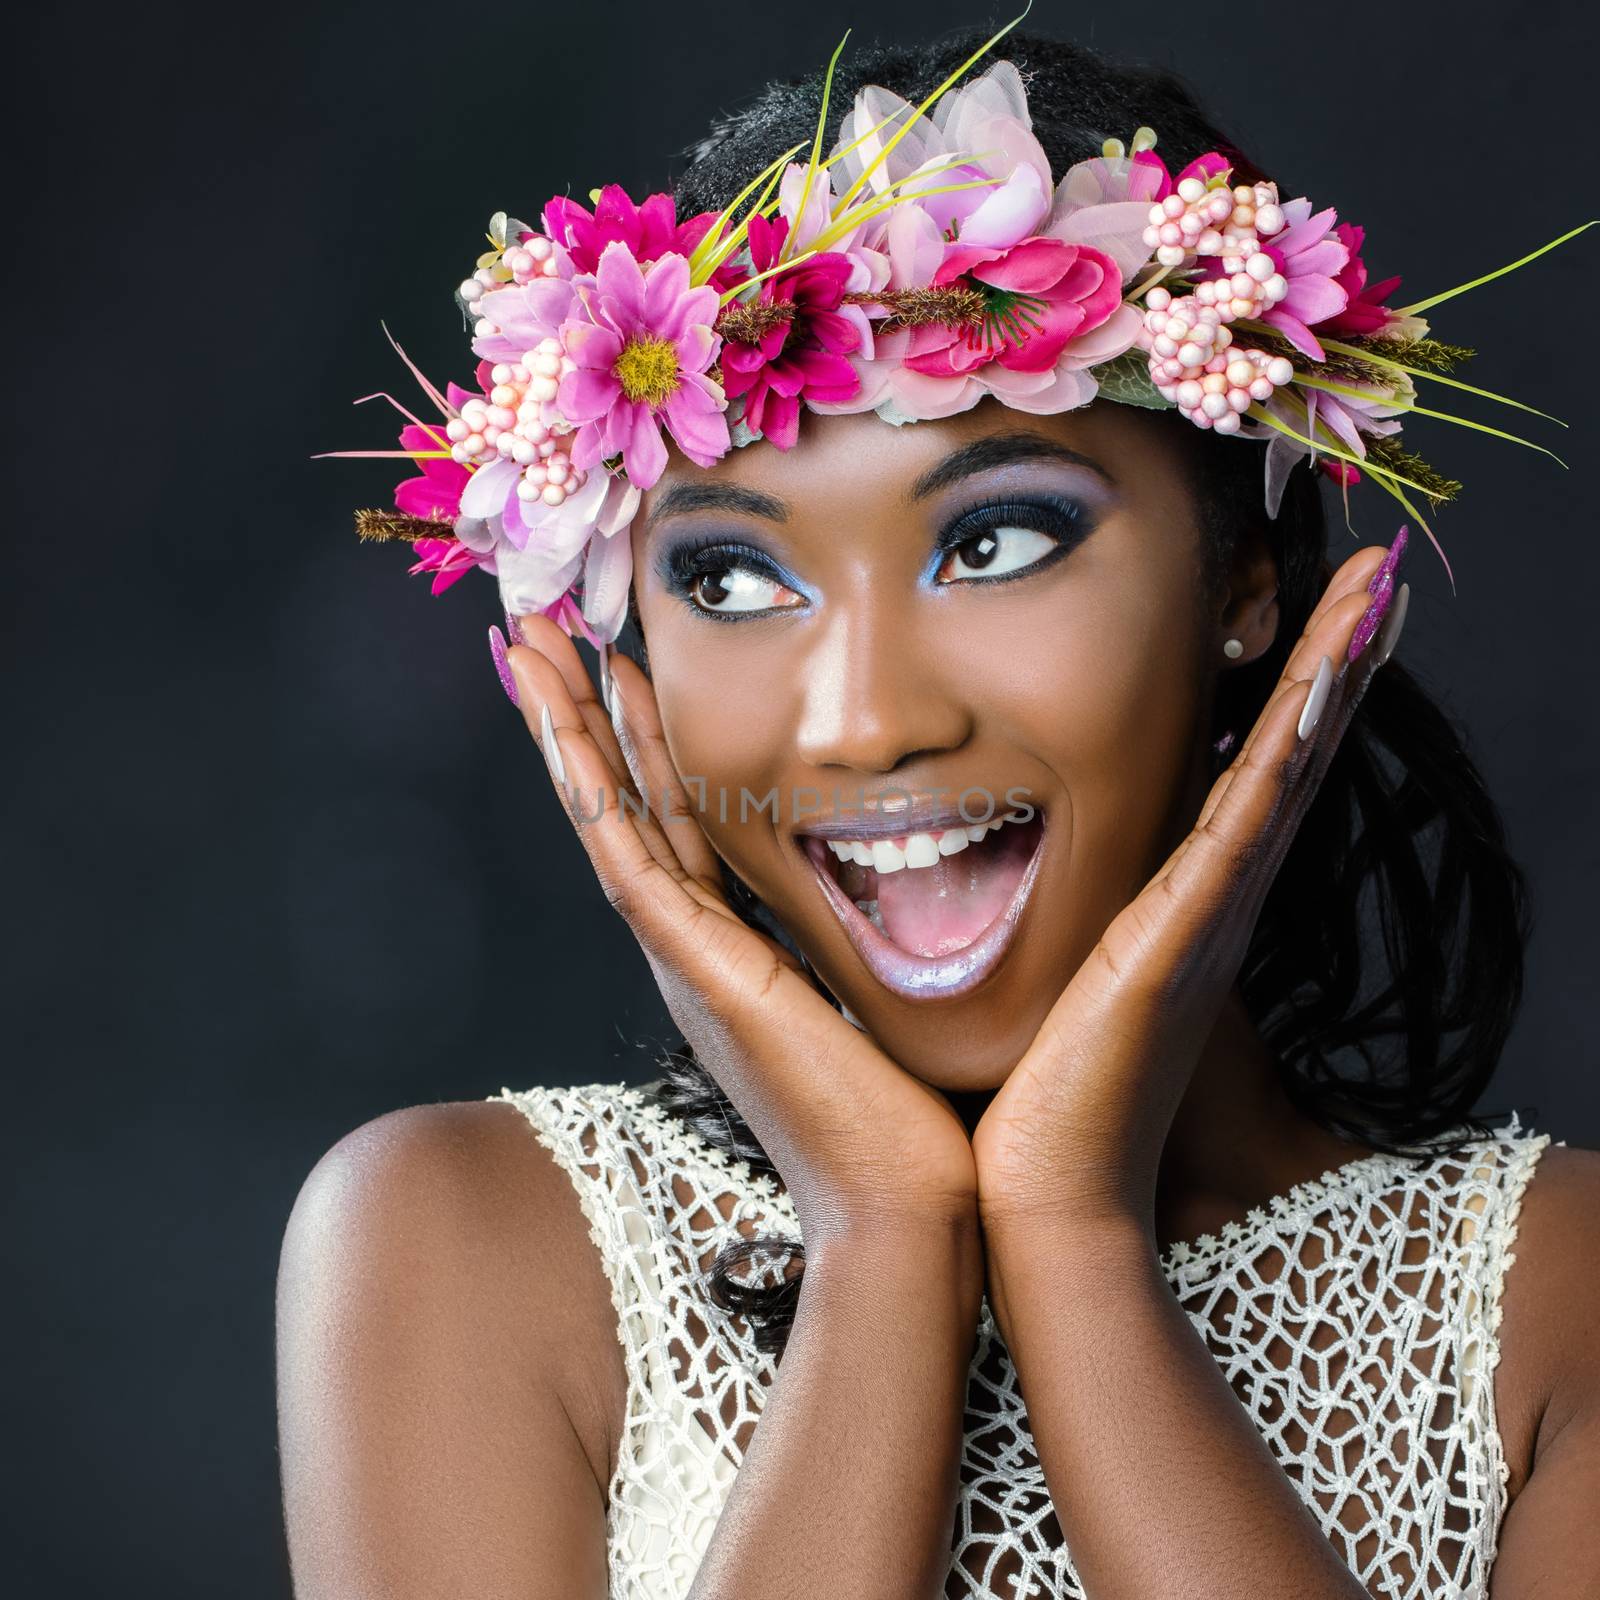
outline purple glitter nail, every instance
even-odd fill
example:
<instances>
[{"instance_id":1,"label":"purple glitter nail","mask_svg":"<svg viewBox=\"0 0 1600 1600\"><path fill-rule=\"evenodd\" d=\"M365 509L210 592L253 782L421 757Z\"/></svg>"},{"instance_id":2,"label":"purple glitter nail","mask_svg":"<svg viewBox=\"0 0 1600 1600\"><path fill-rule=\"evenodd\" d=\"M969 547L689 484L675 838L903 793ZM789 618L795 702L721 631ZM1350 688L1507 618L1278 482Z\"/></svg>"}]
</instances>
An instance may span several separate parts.
<instances>
[{"instance_id":1,"label":"purple glitter nail","mask_svg":"<svg viewBox=\"0 0 1600 1600\"><path fill-rule=\"evenodd\" d=\"M512 704L520 709L520 701L515 679L508 665L505 639L498 627L491 625L488 631L490 650L501 685Z\"/></svg>"},{"instance_id":2,"label":"purple glitter nail","mask_svg":"<svg viewBox=\"0 0 1600 1600\"><path fill-rule=\"evenodd\" d=\"M505 634L510 643L514 645L525 645L526 641L521 631L518 617L507 609L505 613Z\"/></svg>"},{"instance_id":3,"label":"purple glitter nail","mask_svg":"<svg viewBox=\"0 0 1600 1600\"><path fill-rule=\"evenodd\" d=\"M1377 594L1381 582L1387 578L1391 581L1404 555L1409 539L1408 526L1402 525L1369 584L1369 593Z\"/></svg>"},{"instance_id":4,"label":"purple glitter nail","mask_svg":"<svg viewBox=\"0 0 1600 1600\"><path fill-rule=\"evenodd\" d=\"M1392 602L1394 591L1393 571L1385 572L1380 570L1370 591L1374 598L1358 623L1351 639L1346 660L1353 663L1370 642L1380 626Z\"/></svg>"}]
</instances>

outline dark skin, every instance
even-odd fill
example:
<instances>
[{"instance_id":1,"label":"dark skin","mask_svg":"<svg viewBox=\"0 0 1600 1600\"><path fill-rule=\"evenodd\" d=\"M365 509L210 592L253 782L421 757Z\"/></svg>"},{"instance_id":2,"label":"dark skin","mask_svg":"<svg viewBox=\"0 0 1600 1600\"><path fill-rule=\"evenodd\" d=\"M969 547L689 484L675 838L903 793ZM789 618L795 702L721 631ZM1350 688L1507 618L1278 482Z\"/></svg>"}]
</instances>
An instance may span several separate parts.
<instances>
[{"instance_id":1,"label":"dark skin","mask_svg":"<svg viewBox=\"0 0 1600 1600\"><path fill-rule=\"evenodd\" d=\"M709 472L674 459L634 523L636 591L653 673L614 659L615 729L569 639L537 618L511 656L524 714L569 807L627 784L691 810L684 774L730 790L1024 786L1048 816L1043 859L1020 935L982 985L956 999L907 1000L876 982L828 910L788 817L641 819L610 808L579 834L608 896L636 934L675 1018L783 1175L807 1242L805 1293L782 1369L695 1582L696 1600L770 1593L936 1594L941 1585L976 1296L985 1289L1019 1372L1041 1461L1073 1556L1094 1600L1162 1594L1361 1596L1160 1277L1158 1245L1215 1229L1295 1184L1360 1155L1294 1111L1233 987L1256 911L1373 669L1370 654L1341 678L1305 740L1295 730L1319 661L1342 662L1382 550L1361 549L1340 567L1233 766L1213 785L1205 734L1228 637L1253 661L1278 630L1271 560L1246 546L1215 590L1201 582L1199 533L1180 459L1158 422L1126 407L1100 406L1037 419L992 407L896 431L874 418L810 418L799 450L736 450ZM280 1287L285 1486L299 1594L601 1594L603 1507L624 1401L614 1317L572 1196L501 1106L422 1107L363 1129L325 1159L296 1209ZM1524 1204L1495 1388L1513 1495L1493 1575L1496 1600L1588 1594L1600 1583L1600 1530L1579 1511L1600 1497L1600 1293L1587 1269L1600 1251L1600 1173L1586 1152L1547 1155ZM939 530L977 502L1042 492L1075 500L1083 514L1056 558L1049 537L1014 541L1015 580L972 583L934 551ZM786 575L737 590L771 611L733 624L697 614L663 582L658 556L693 528L764 550ZM865 1025L859 1032L821 998L809 973L731 913L720 892L718 854L776 911L822 980ZM690 511L678 489L740 492ZM551 1511L536 1527L516 1509L536 1501Z\"/></svg>"},{"instance_id":2,"label":"dark skin","mask_svg":"<svg viewBox=\"0 0 1600 1600\"><path fill-rule=\"evenodd\" d=\"M737 792L911 788L1021 787L1050 815L1051 833L1029 914L1031 926L979 991L951 1002L902 1001L873 980L818 894L789 822L701 820L716 849L779 915L822 977L898 1064L948 1096L969 1131L1034 1039L1047 1012L1120 910L1133 899L1188 830L1211 783L1204 730L1225 637L1241 639L1243 667L1270 647L1278 622L1275 572L1265 550L1241 551L1222 600L1204 596L1191 492L1166 430L1151 418L1107 405L1061 418L1028 418L991 405L946 422L895 430L870 417L815 420L800 451L737 451L708 473L676 457L634 524L636 591L664 736L680 769ZM1163 1233L1179 1239L1363 1152L1330 1136L1290 1106L1265 1045L1231 1000L1199 1064L1167 1157L1186 1179L1164 1204ZM1002 584L952 581L922 582L938 530L971 508L1005 496L1060 495L1080 504L1093 534L1036 574ZM809 607L767 585L766 601L788 606L762 619L722 626L690 611L655 571L659 549L686 528L759 545L826 599ZM748 488L773 499L783 521L730 511L673 511L673 489L712 482ZM920 496L906 491L969 445L1014 441L1018 460L962 476ZM1035 441L1081 456L1081 463L1035 452ZM1060 694L1061 684L1092 684L1093 693Z\"/></svg>"}]
</instances>

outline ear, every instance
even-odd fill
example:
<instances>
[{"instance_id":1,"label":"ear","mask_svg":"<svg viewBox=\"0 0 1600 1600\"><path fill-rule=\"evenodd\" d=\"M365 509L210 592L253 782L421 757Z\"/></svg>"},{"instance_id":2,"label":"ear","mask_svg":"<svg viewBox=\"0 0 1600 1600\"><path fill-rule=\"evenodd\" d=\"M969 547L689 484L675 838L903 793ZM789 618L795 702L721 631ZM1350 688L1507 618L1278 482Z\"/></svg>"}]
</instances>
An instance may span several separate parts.
<instances>
[{"instance_id":1,"label":"ear","mask_svg":"<svg viewBox=\"0 0 1600 1600\"><path fill-rule=\"evenodd\" d=\"M1223 602L1217 617L1216 658L1225 668L1249 665L1268 651L1276 638L1280 619L1278 574L1269 545L1261 532L1252 531L1238 540L1223 590ZM1240 655L1231 658L1224 653L1224 642L1235 638L1243 647Z\"/></svg>"}]
</instances>

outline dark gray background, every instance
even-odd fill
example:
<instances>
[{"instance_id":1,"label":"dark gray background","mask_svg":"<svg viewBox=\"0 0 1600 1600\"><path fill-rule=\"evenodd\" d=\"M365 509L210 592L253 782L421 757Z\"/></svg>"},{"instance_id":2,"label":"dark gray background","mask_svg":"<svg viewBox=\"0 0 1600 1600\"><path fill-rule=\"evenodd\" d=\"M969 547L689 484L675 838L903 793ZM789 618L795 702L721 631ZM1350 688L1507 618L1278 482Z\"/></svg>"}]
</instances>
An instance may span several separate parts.
<instances>
[{"instance_id":1,"label":"dark gray background","mask_svg":"<svg viewBox=\"0 0 1600 1600\"><path fill-rule=\"evenodd\" d=\"M476 577L435 602L396 550L356 545L350 509L385 502L392 465L310 461L315 450L387 445L390 417L352 398L409 381L380 335L380 316L435 377L471 373L452 295L489 214L614 179L644 194L710 116L768 77L822 61L845 27L901 37L982 19L956 2L562 8L602 26L563 44L545 7L521 10L527 59L474 38L490 8L390 3L304 8L33 8L6 199L22 216L13 286L14 519L6 596L9 1097L19 1206L8 1234L22 1428L10 1436L12 1537L33 1592L284 1595L272 1399L272 1299L277 1243L299 1182L330 1142L384 1110L544 1081L642 1080L666 1021L641 958L598 892L523 729L497 689L484 643L495 587ZM1417 423L1409 439L1470 489L1439 521L1460 585L1418 548L1405 650L1465 722L1531 876L1539 919L1526 1008L1489 1105L1530 1107L1559 1138L1600 1144L1595 1068L1595 527L1582 470L1597 440L1575 341L1592 347L1598 234L1435 313L1439 335L1483 350L1470 378L1568 418L1570 434L1527 419L1577 470L1440 424ZM1115 8L1046 2L1032 24L1182 69L1282 183L1366 223L1375 273L1406 272L1404 300L1462 281L1593 215L1594 36L1576 6L1336 5L1205 8L1148 0ZM1377 492L1358 494L1358 532L1386 541L1397 521Z\"/></svg>"}]
</instances>

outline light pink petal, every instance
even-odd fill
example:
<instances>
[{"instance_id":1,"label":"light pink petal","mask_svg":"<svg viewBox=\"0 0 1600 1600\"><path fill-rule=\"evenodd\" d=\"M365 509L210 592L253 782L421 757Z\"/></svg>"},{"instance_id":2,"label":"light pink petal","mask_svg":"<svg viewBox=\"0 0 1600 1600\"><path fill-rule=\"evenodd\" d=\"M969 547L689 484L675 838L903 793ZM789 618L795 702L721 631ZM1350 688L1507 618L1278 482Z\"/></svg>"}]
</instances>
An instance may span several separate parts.
<instances>
[{"instance_id":1,"label":"light pink petal","mask_svg":"<svg viewBox=\"0 0 1600 1600\"><path fill-rule=\"evenodd\" d=\"M668 253L652 263L645 272L642 324L661 337L672 339L684 324L681 303L689 294L689 270L687 262L680 254Z\"/></svg>"},{"instance_id":2,"label":"light pink petal","mask_svg":"<svg viewBox=\"0 0 1600 1600\"><path fill-rule=\"evenodd\" d=\"M1324 275L1333 278L1344 268L1349 259L1349 250L1338 238L1326 237L1320 241L1294 254L1290 261L1292 273L1297 276Z\"/></svg>"},{"instance_id":3,"label":"light pink petal","mask_svg":"<svg viewBox=\"0 0 1600 1600\"><path fill-rule=\"evenodd\" d=\"M579 366L610 372L623 346L623 337L613 329L582 320L573 320L562 325L561 338L564 350Z\"/></svg>"},{"instance_id":4,"label":"light pink petal","mask_svg":"<svg viewBox=\"0 0 1600 1600\"><path fill-rule=\"evenodd\" d=\"M1307 325L1315 325L1343 311L1348 303L1347 292L1331 279L1323 277L1291 278L1289 280L1289 292L1272 310L1283 313Z\"/></svg>"},{"instance_id":5,"label":"light pink petal","mask_svg":"<svg viewBox=\"0 0 1600 1600\"><path fill-rule=\"evenodd\" d=\"M606 495L596 524L602 535L610 536L627 530L635 515L641 499L641 490L620 477L607 474Z\"/></svg>"},{"instance_id":6,"label":"light pink petal","mask_svg":"<svg viewBox=\"0 0 1600 1600\"><path fill-rule=\"evenodd\" d=\"M711 362L721 344L721 339L706 322L692 322L674 339L674 347L681 370L688 372L704 372Z\"/></svg>"},{"instance_id":7,"label":"light pink petal","mask_svg":"<svg viewBox=\"0 0 1600 1600\"><path fill-rule=\"evenodd\" d=\"M601 299L607 303L604 309L607 317L624 333L631 333L642 322L645 291L644 275L627 246L619 241L608 242L600 258L595 275L595 285Z\"/></svg>"},{"instance_id":8,"label":"light pink petal","mask_svg":"<svg viewBox=\"0 0 1600 1600\"><path fill-rule=\"evenodd\" d=\"M1309 328L1295 317L1285 311L1282 302L1261 316L1261 321L1277 329L1297 349L1317 361L1326 360L1325 352Z\"/></svg>"},{"instance_id":9,"label":"light pink petal","mask_svg":"<svg viewBox=\"0 0 1600 1600\"><path fill-rule=\"evenodd\" d=\"M917 204L908 202L890 209L886 238L887 252L890 263L890 285L896 289L925 287L931 282L943 259L944 243L932 218Z\"/></svg>"},{"instance_id":10,"label":"light pink petal","mask_svg":"<svg viewBox=\"0 0 1600 1600\"><path fill-rule=\"evenodd\" d=\"M711 395L687 380L668 400L663 408L668 429L684 454L701 466L710 466L731 448L729 430L725 414ZM629 479L638 482L630 468Z\"/></svg>"},{"instance_id":11,"label":"light pink petal","mask_svg":"<svg viewBox=\"0 0 1600 1600\"><path fill-rule=\"evenodd\" d=\"M603 445L603 430L598 422L589 422L578 427L572 436L569 446L569 456L575 466L585 470L597 467L606 455Z\"/></svg>"},{"instance_id":12,"label":"light pink petal","mask_svg":"<svg viewBox=\"0 0 1600 1600\"><path fill-rule=\"evenodd\" d=\"M1111 360L1134 346L1143 324L1142 314L1136 307L1122 303L1105 322L1074 337L1062 352L1058 365L1064 370L1074 370Z\"/></svg>"},{"instance_id":13,"label":"light pink petal","mask_svg":"<svg viewBox=\"0 0 1600 1600\"><path fill-rule=\"evenodd\" d=\"M583 572L583 615L603 640L616 639L626 617L632 570L631 538L625 531L608 537L598 536L588 541Z\"/></svg>"},{"instance_id":14,"label":"light pink petal","mask_svg":"<svg viewBox=\"0 0 1600 1600\"><path fill-rule=\"evenodd\" d=\"M1153 248L1143 242L1142 235L1148 223L1149 204L1140 200L1081 207L1059 217L1053 215L1045 235L1099 249L1116 263L1123 283L1128 282L1150 262Z\"/></svg>"},{"instance_id":15,"label":"light pink petal","mask_svg":"<svg viewBox=\"0 0 1600 1600\"><path fill-rule=\"evenodd\" d=\"M488 518L501 513L508 495L512 494L521 470L514 462L503 458L473 472L461 494L461 511L463 515L474 518Z\"/></svg>"},{"instance_id":16,"label":"light pink petal","mask_svg":"<svg viewBox=\"0 0 1600 1600\"><path fill-rule=\"evenodd\" d=\"M558 404L563 415L572 423L584 423L594 421L606 414L617 401L622 392L619 380L610 372L581 367L562 377L558 397Z\"/></svg>"},{"instance_id":17,"label":"light pink petal","mask_svg":"<svg viewBox=\"0 0 1600 1600\"><path fill-rule=\"evenodd\" d=\"M1010 372L998 367L989 381L994 394L1009 408L1039 415L1049 415L1076 409L1094 400L1098 385L1088 371L1056 369L1044 374Z\"/></svg>"},{"instance_id":18,"label":"light pink petal","mask_svg":"<svg viewBox=\"0 0 1600 1600\"><path fill-rule=\"evenodd\" d=\"M1026 238L1046 215L1049 207L1049 193L1032 165L1022 164L1015 169L1002 187L986 196L981 203L960 225L959 241L963 246L988 249L1006 249Z\"/></svg>"},{"instance_id":19,"label":"light pink petal","mask_svg":"<svg viewBox=\"0 0 1600 1600\"><path fill-rule=\"evenodd\" d=\"M627 418L628 432L622 447L625 467L630 481L642 489L653 487L664 470L668 457L657 420L645 404L631 406L632 417ZM621 425L625 417L614 413L614 420ZM623 412L625 408L619 407L617 412Z\"/></svg>"},{"instance_id":20,"label":"light pink petal","mask_svg":"<svg viewBox=\"0 0 1600 1600\"><path fill-rule=\"evenodd\" d=\"M970 409L984 397L985 387L970 377L932 377L901 367L892 376L885 402L891 404L901 415L920 420L931 420L955 415Z\"/></svg>"}]
</instances>

